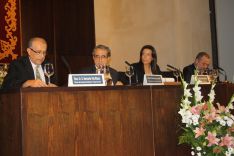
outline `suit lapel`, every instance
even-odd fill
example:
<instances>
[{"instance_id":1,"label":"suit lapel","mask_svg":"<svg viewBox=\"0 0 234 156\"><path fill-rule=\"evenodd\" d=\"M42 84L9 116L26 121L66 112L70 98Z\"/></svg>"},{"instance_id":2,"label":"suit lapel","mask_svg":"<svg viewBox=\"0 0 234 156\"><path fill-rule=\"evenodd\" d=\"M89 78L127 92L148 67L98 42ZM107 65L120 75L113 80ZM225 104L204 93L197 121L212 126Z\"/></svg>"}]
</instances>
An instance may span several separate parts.
<instances>
[{"instance_id":1,"label":"suit lapel","mask_svg":"<svg viewBox=\"0 0 234 156\"><path fill-rule=\"evenodd\" d=\"M31 63L29 59L29 57L25 57L24 62L25 67L27 72L27 74L29 78L30 79L34 79L34 71L32 67Z\"/></svg>"}]
</instances>

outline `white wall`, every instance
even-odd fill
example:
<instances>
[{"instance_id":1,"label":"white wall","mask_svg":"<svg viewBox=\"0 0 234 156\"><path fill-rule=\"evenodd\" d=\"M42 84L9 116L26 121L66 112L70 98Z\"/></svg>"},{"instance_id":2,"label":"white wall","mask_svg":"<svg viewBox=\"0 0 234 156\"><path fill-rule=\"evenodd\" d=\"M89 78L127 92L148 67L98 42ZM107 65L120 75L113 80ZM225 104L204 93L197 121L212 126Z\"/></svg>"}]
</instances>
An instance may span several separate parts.
<instances>
[{"instance_id":1,"label":"white wall","mask_svg":"<svg viewBox=\"0 0 234 156\"><path fill-rule=\"evenodd\" d=\"M225 69L227 73L228 77L228 80L234 82L234 0L217 0L215 1L216 9L216 24L217 28L218 48L219 66Z\"/></svg>"},{"instance_id":2,"label":"white wall","mask_svg":"<svg viewBox=\"0 0 234 156\"><path fill-rule=\"evenodd\" d=\"M140 0L95 0L95 22L96 40L97 44L104 44L109 46L112 50L112 61L111 65L118 70L124 70L124 61L127 60L132 63L139 61L139 52L142 46L146 44L151 44L156 48L158 56L158 65L165 71L167 63L173 65L181 69L185 66L192 63L196 55L200 51L206 51L211 53L210 17L209 16L209 0L148 0L144 1Z\"/></svg>"}]
</instances>

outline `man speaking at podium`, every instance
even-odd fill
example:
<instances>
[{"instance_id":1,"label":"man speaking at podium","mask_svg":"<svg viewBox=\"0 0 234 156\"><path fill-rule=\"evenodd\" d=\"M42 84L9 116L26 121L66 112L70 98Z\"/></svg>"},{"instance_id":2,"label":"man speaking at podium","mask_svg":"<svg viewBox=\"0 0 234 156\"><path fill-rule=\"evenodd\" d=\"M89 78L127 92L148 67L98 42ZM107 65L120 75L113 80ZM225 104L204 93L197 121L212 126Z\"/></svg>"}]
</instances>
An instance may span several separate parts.
<instances>
[{"instance_id":1,"label":"man speaking at podium","mask_svg":"<svg viewBox=\"0 0 234 156\"><path fill-rule=\"evenodd\" d=\"M47 44L46 42L43 38L37 37L30 39L28 49L27 47L27 52L28 56L23 56L16 60L12 61L9 67L8 73L5 78L2 85L2 89L6 90L7 89L11 89L23 87L55 87L54 80L54 76L51 77L51 83L47 85L46 81L47 81L43 71L43 67L46 62L45 59L47 48Z\"/></svg>"}]
</instances>

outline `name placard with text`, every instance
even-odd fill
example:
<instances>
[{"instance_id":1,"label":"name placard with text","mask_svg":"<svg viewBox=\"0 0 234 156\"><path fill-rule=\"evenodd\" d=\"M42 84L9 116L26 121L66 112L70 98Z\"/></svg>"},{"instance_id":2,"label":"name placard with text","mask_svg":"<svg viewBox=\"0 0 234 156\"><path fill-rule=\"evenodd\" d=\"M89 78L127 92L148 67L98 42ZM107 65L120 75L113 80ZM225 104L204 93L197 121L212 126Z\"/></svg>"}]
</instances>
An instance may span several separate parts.
<instances>
[{"instance_id":1,"label":"name placard with text","mask_svg":"<svg viewBox=\"0 0 234 156\"><path fill-rule=\"evenodd\" d=\"M144 75L144 78L143 85L164 85L162 78L162 75Z\"/></svg>"},{"instance_id":2,"label":"name placard with text","mask_svg":"<svg viewBox=\"0 0 234 156\"><path fill-rule=\"evenodd\" d=\"M72 87L87 86L105 86L106 84L105 85L104 75L102 74L69 74L68 81L68 87Z\"/></svg>"},{"instance_id":3,"label":"name placard with text","mask_svg":"<svg viewBox=\"0 0 234 156\"><path fill-rule=\"evenodd\" d=\"M200 84L212 84L210 82L209 75L197 75L197 78L200 82ZM194 80L195 76L193 75L192 75L190 84L194 84L195 81Z\"/></svg>"}]
</instances>

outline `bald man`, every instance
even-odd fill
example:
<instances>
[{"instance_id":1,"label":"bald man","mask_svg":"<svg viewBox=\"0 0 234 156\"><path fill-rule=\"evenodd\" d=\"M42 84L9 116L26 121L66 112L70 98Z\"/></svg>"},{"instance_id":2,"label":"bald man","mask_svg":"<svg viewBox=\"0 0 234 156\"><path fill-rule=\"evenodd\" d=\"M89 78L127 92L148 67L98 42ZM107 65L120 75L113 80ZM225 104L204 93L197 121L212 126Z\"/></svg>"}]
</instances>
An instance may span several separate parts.
<instances>
[{"instance_id":1,"label":"bald man","mask_svg":"<svg viewBox=\"0 0 234 156\"><path fill-rule=\"evenodd\" d=\"M54 74L51 78L51 82L53 83L47 84L48 81L47 78L44 74L43 69L45 63L47 63L45 60L46 53L47 49L47 44L44 38L36 37L31 39L30 39L27 50L27 56L23 56L16 60L12 61L9 67L8 73L5 78L2 85L2 89L14 89L22 87L55 87L54 80Z\"/></svg>"}]
</instances>

